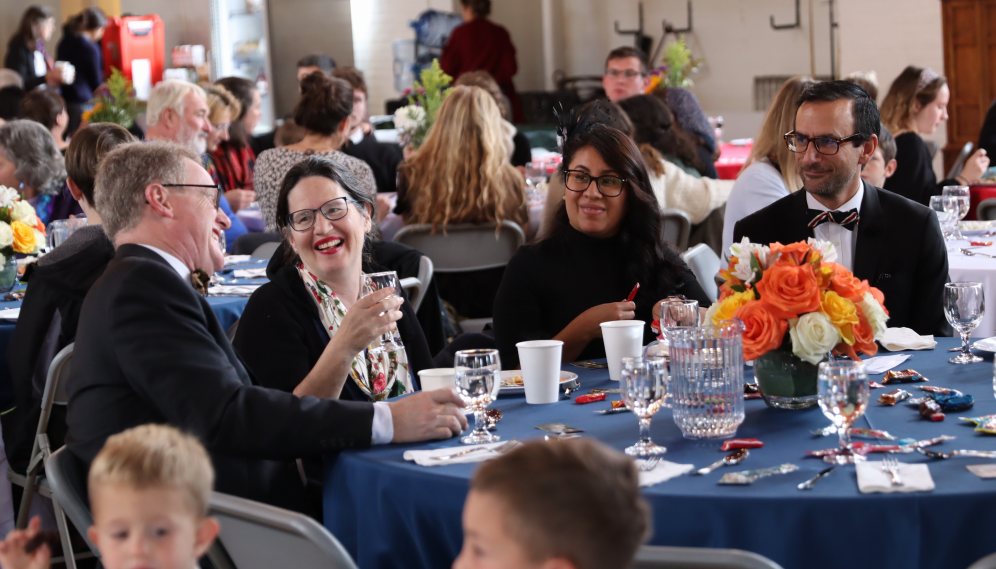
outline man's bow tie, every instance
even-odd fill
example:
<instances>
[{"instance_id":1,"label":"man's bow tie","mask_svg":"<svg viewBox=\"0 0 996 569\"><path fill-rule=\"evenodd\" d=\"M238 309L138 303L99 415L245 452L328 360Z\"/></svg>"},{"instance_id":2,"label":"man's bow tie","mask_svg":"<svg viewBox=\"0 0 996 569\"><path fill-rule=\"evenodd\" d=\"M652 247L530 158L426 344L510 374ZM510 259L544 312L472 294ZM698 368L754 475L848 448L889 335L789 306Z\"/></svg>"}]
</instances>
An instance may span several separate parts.
<instances>
[{"instance_id":1,"label":"man's bow tie","mask_svg":"<svg viewBox=\"0 0 996 569\"><path fill-rule=\"evenodd\" d=\"M824 223L832 222L837 224L848 230L853 231L860 218L857 209L853 209L846 211L824 211L809 209L808 214L811 220L808 224L808 228L815 228Z\"/></svg>"},{"instance_id":2,"label":"man's bow tie","mask_svg":"<svg viewBox=\"0 0 996 569\"><path fill-rule=\"evenodd\" d=\"M207 296L210 283L210 275L205 271L201 269L197 269L191 273L191 279L193 287L203 296Z\"/></svg>"}]
</instances>

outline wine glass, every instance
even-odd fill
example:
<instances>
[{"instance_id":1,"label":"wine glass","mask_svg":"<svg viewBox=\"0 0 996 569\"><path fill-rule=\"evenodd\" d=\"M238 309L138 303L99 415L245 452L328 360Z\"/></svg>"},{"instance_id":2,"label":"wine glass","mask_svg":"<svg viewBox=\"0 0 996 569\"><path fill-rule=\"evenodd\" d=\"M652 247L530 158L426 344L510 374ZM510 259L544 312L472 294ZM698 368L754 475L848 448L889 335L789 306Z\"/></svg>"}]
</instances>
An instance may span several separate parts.
<instances>
[{"instance_id":1,"label":"wine glass","mask_svg":"<svg viewBox=\"0 0 996 569\"><path fill-rule=\"evenodd\" d=\"M956 217L959 205L957 204L956 199L949 196L931 196L929 204L930 208L934 211L937 216L942 233L946 241L952 239L951 232L956 222ZM947 247L948 252L954 251L955 249Z\"/></svg>"},{"instance_id":2,"label":"wine glass","mask_svg":"<svg viewBox=\"0 0 996 569\"><path fill-rule=\"evenodd\" d=\"M954 238L960 240L963 238L957 223L964 219L968 213L970 208L970 190L968 186L943 186L942 195L955 198L958 204L958 213L954 231Z\"/></svg>"},{"instance_id":3,"label":"wine glass","mask_svg":"<svg viewBox=\"0 0 996 569\"><path fill-rule=\"evenodd\" d=\"M824 461L837 464L851 464L865 460L863 456L856 454L851 450L850 429L854 422L865 412L869 399L870 387L866 369L863 363L849 360L839 360L830 362L821 362L818 367L818 403L824 414L831 420L839 435L840 449L837 454L824 457Z\"/></svg>"},{"instance_id":4,"label":"wine glass","mask_svg":"<svg viewBox=\"0 0 996 569\"><path fill-rule=\"evenodd\" d=\"M985 311L984 298L984 293L981 282L956 282L945 284L944 295L944 309L947 320L960 335L962 340L962 351L955 357L950 359L950 363L961 364L974 363L984 361L981 357L974 355L969 348L969 341L971 333L981 321Z\"/></svg>"},{"instance_id":5,"label":"wine glass","mask_svg":"<svg viewBox=\"0 0 996 569\"><path fill-rule=\"evenodd\" d=\"M653 444L650 435L650 426L653 415L664 405L667 389L667 369L666 360L658 355L646 358L623 358L620 385L621 398L626 406L639 420L639 439L637 443L625 449L627 455L643 457L664 454L667 448Z\"/></svg>"},{"instance_id":6,"label":"wine glass","mask_svg":"<svg viewBox=\"0 0 996 569\"><path fill-rule=\"evenodd\" d=\"M480 444L498 441L500 437L490 433L486 430L487 420L485 414L487 408L496 397L501 384L501 367L498 351L493 349L459 350L455 355L454 367L457 392L465 404L474 411L475 423L473 431L460 439L462 444Z\"/></svg>"},{"instance_id":7,"label":"wine glass","mask_svg":"<svg viewBox=\"0 0 996 569\"><path fill-rule=\"evenodd\" d=\"M662 330L675 327L698 327L700 315L698 301L679 298L670 298L660 302L660 317L659 319Z\"/></svg>"},{"instance_id":8,"label":"wine glass","mask_svg":"<svg viewBox=\"0 0 996 569\"><path fill-rule=\"evenodd\" d=\"M396 272L391 271L362 275L362 290L364 295L389 287L393 287L394 293L390 296L401 297L401 289ZM367 349L371 353L380 353L390 351L401 351L404 347L400 336L397 332L396 324L392 324L390 330L386 333L381 335L379 345L374 345Z\"/></svg>"}]
</instances>

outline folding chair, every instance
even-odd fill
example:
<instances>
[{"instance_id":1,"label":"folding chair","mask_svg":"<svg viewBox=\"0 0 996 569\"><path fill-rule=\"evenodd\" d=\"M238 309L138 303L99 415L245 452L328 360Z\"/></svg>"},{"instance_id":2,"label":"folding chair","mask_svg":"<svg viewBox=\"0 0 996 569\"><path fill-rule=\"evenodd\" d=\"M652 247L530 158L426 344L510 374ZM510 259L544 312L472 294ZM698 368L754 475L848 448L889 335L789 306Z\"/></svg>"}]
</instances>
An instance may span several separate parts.
<instances>
[{"instance_id":1,"label":"folding chair","mask_svg":"<svg viewBox=\"0 0 996 569\"><path fill-rule=\"evenodd\" d=\"M65 562L68 569L75 569L75 557L79 559L99 556L98 551L87 535L87 530L93 522L88 502L86 472L77 458L70 453L66 447L62 447L48 457L45 467L52 493L64 552L68 551ZM74 554L69 545L69 535L67 521L67 516L92 552L78 554Z\"/></svg>"},{"instance_id":2,"label":"folding chair","mask_svg":"<svg viewBox=\"0 0 996 569\"><path fill-rule=\"evenodd\" d=\"M639 549L630 569L782 569L780 565L760 555L742 550L682 547L644 546Z\"/></svg>"},{"instance_id":3,"label":"folding chair","mask_svg":"<svg viewBox=\"0 0 996 569\"><path fill-rule=\"evenodd\" d=\"M976 219L983 221L987 221L996 220L996 198L988 198L983 200L977 205L976 214Z\"/></svg>"},{"instance_id":4,"label":"folding chair","mask_svg":"<svg viewBox=\"0 0 996 569\"><path fill-rule=\"evenodd\" d=\"M720 259L708 245L701 243L684 252L681 256L695 275L698 282L710 300L716 301L718 297L718 288L715 278L722 267Z\"/></svg>"},{"instance_id":5,"label":"folding chair","mask_svg":"<svg viewBox=\"0 0 996 569\"><path fill-rule=\"evenodd\" d=\"M688 247L691 230L691 222L689 216L681 210L671 209L665 209L662 213L664 240L669 243L675 246L678 252L684 252Z\"/></svg>"}]
</instances>

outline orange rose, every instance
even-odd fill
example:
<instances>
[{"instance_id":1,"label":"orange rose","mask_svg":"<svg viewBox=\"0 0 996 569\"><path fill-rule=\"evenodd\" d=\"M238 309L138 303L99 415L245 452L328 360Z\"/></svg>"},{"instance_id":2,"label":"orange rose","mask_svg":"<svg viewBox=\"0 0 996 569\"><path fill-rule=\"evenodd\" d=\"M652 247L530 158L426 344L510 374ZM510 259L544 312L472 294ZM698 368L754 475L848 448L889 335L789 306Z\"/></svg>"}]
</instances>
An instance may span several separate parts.
<instances>
[{"instance_id":1,"label":"orange rose","mask_svg":"<svg viewBox=\"0 0 996 569\"><path fill-rule=\"evenodd\" d=\"M743 342L745 360L754 360L768 352L781 346L788 325L786 321L775 316L771 311L768 306L761 302L751 302L738 308L734 313L733 317L742 321L744 325Z\"/></svg>"},{"instance_id":2,"label":"orange rose","mask_svg":"<svg viewBox=\"0 0 996 569\"><path fill-rule=\"evenodd\" d=\"M759 293L761 302L768 304L774 314L781 318L794 318L802 314L818 310L820 306L820 291L816 276L811 265L794 265L783 261L779 261L765 271L761 279L756 286Z\"/></svg>"},{"instance_id":3,"label":"orange rose","mask_svg":"<svg viewBox=\"0 0 996 569\"><path fill-rule=\"evenodd\" d=\"M868 356L873 356L877 354L878 345L875 343L873 330L865 316L858 312L859 323L851 326L855 341L853 346L848 345L844 342L839 343L836 349L844 353L854 360L859 361L861 360L857 353L859 351Z\"/></svg>"},{"instance_id":4,"label":"orange rose","mask_svg":"<svg viewBox=\"0 0 996 569\"><path fill-rule=\"evenodd\" d=\"M862 300L865 292L869 292L869 286L867 280L862 281L858 279L849 271L840 265L834 264L835 271L830 283L830 289L842 297L856 303Z\"/></svg>"},{"instance_id":5,"label":"orange rose","mask_svg":"<svg viewBox=\"0 0 996 569\"><path fill-rule=\"evenodd\" d=\"M786 245L776 242L770 246L770 252L772 257L780 254L780 260L789 261L797 265L805 263L809 252L813 249L807 242L798 242Z\"/></svg>"},{"instance_id":6,"label":"orange rose","mask_svg":"<svg viewBox=\"0 0 996 569\"><path fill-rule=\"evenodd\" d=\"M32 253L35 249L37 245L37 239L34 230L31 226L20 221L14 221L10 224L13 234L13 248L16 253Z\"/></svg>"}]
</instances>

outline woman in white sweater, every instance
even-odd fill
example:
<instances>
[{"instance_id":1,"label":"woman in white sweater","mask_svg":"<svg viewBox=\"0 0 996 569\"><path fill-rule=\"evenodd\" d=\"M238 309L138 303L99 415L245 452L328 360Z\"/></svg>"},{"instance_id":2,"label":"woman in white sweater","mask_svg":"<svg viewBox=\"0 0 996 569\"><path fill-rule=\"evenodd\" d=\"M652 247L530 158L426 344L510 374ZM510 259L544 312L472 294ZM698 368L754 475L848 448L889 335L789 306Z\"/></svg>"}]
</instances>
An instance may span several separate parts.
<instances>
[{"instance_id":1,"label":"woman in white sweater","mask_svg":"<svg viewBox=\"0 0 996 569\"><path fill-rule=\"evenodd\" d=\"M798 97L807 86L815 82L812 78L797 75L786 82L778 91L769 107L760 133L754 141L752 151L743 170L739 174L728 200L725 213L723 236L723 253L727 254L733 239L734 227L737 221L767 206L801 188L802 182L798 174L794 155L785 144L784 135L794 129Z\"/></svg>"}]
</instances>

